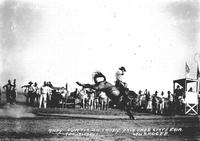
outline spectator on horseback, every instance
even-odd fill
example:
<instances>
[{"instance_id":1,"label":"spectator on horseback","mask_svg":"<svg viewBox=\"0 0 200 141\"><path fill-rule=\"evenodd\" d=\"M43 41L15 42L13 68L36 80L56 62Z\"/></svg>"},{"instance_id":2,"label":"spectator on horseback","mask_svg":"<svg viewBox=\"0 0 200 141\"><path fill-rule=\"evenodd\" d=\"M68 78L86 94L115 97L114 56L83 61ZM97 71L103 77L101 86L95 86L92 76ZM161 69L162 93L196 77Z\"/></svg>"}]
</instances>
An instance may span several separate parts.
<instances>
[{"instance_id":1,"label":"spectator on horseback","mask_svg":"<svg viewBox=\"0 0 200 141\"><path fill-rule=\"evenodd\" d=\"M6 99L7 103L11 103L11 91L12 87L11 80L10 81L9 79L7 84L3 86L3 90L4 88L6 92Z\"/></svg>"}]
</instances>

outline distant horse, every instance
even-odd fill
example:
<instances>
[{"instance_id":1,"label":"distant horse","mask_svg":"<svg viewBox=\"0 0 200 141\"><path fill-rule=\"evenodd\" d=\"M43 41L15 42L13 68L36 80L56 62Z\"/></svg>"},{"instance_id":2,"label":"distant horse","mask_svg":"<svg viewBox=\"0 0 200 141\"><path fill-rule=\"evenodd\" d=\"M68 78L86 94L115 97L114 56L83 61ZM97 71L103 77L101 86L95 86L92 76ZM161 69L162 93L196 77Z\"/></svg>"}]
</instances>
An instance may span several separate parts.
<instances>
[{"instance_id":1,"label":"distant horse","mask_svg":"<svg viewBox=\"0 0 200 141\"><path fill-rule=\"evenodd\" d=\"M119 108L125 110L130 119L134 119L133 115L131 111L131 109L133 102L133 98L134 100L137 96L137 95L134 91L130 91L127 87L124 92L125 93L120 93L120 89L110 83L106 81L106 77L100 72L95 72L93 76L93 81L94 79L95 84L82 84L78 82L75 82L80 86L81 86L85 88L89 88L93 89L97 91L100 91L105 92L108 97L111 101L113 105L115 105ZM98 81L98 78L103 78L103 80L102 81Z\"/></svg>"}]
</instances>

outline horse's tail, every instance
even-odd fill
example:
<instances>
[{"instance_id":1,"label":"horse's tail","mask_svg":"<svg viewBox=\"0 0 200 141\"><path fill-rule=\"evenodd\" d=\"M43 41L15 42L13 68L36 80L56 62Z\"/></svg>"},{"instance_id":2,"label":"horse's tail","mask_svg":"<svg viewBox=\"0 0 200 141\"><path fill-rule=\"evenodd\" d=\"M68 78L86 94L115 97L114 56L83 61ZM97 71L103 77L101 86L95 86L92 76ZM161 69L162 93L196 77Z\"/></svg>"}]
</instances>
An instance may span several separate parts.
<instances>
[{"instance_id":1,"label":"horse's tail","mask_svg":"<svg viewBox=\"0 0 200 141\"><path fill-rule=\"evenodd\" d=\"M106 78L100 71L96 71L96 73L95 71L93 75L93 79L96 85L98 82L97 78L98 78L102 77L104 82L105 80L106 82Z\"/></svg>"}]
</instances>

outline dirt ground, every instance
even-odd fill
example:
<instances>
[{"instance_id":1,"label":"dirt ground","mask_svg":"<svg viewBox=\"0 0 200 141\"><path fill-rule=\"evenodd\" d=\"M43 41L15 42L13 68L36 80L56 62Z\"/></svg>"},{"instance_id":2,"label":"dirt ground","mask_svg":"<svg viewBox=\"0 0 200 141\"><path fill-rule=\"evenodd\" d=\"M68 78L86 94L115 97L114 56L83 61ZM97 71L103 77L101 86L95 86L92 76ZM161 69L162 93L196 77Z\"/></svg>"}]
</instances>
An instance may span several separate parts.
<instances>
[{"instance_id":1,"label":"dirt ground","mask_svg":"<svg viewBox=\"0 0 200 141\"><path fill-rule=\"evenodd\" d=\"M174 141L181 140L200 140L200 126L199 119L191 119L179 120L175 119L165 120L112 120L102 120L80 119L75 119L42 117L31 117L27 118L0 118L0 139L17 140L64 140L79 140L83 141L88 140L100 140L98 141L113 140L121 141L128 140L174 140Z\"/></svg>"},{"instance_id":2,"label":"dirt ground","mask_svg":"<svg viewBox=\"0 0 200 141\"><path fill-rule=\"evenodd\" d=\"M107 115L126 116L125 112L120 110L112 109L107 110L103 111L97 110L91 111L87 109L74 108L68 109L69 108L61 109L63 108L44 109L32 108L25 106L22 99L17 105L1 105L0 114L0 140L64 140L78 140L82 141L89 140L110 141L114 140L118 141L131 140L167 140L165 141L172 140L176 141L179 140L200 140L200 126L199 117L181 118L167 118L165 117L157 118L157 115L145 115L145 118L137 119L138 120L120 119L105 120L75 118L47 116L40 116L33 114L36 112L48 113L73 114L88 114ZM143 115L137 114L138 116L142 117Z\"/></svg>"}]
</instances>

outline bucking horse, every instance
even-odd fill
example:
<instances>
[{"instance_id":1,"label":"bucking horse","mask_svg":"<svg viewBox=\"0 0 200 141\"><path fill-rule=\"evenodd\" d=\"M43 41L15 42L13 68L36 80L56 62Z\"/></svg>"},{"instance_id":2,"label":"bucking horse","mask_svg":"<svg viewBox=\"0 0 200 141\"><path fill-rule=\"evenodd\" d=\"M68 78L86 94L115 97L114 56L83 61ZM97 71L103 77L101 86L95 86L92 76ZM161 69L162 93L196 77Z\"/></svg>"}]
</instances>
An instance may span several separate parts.
<instances>
[{"instance_id":1,"label":"bucking horse","mask_svg":"<svg viewBox=\"0 0 200 141\"><path fill-rule=\"evenodd\" d=\"M124 92L120 92L120 89L118 88L114 85L108 82L107 83L106 77L100 72L98 71L93 74L93 79L95 84L83 84L79 82L75 82L80 86L81 86L85 88L89 88L93 89L97 91L100 91L105 92L105 93L109 99L110 98L112 104L115 105L116 105L116 107L120 109L125 110L130 119L134 119L133 113L135 105L136 105L136 101L137 95L135 92L130 90L126 87L124 88ZM99 78L104 78L100 80L102 81L99 81Z\"/></svg>"}]
</instances>

